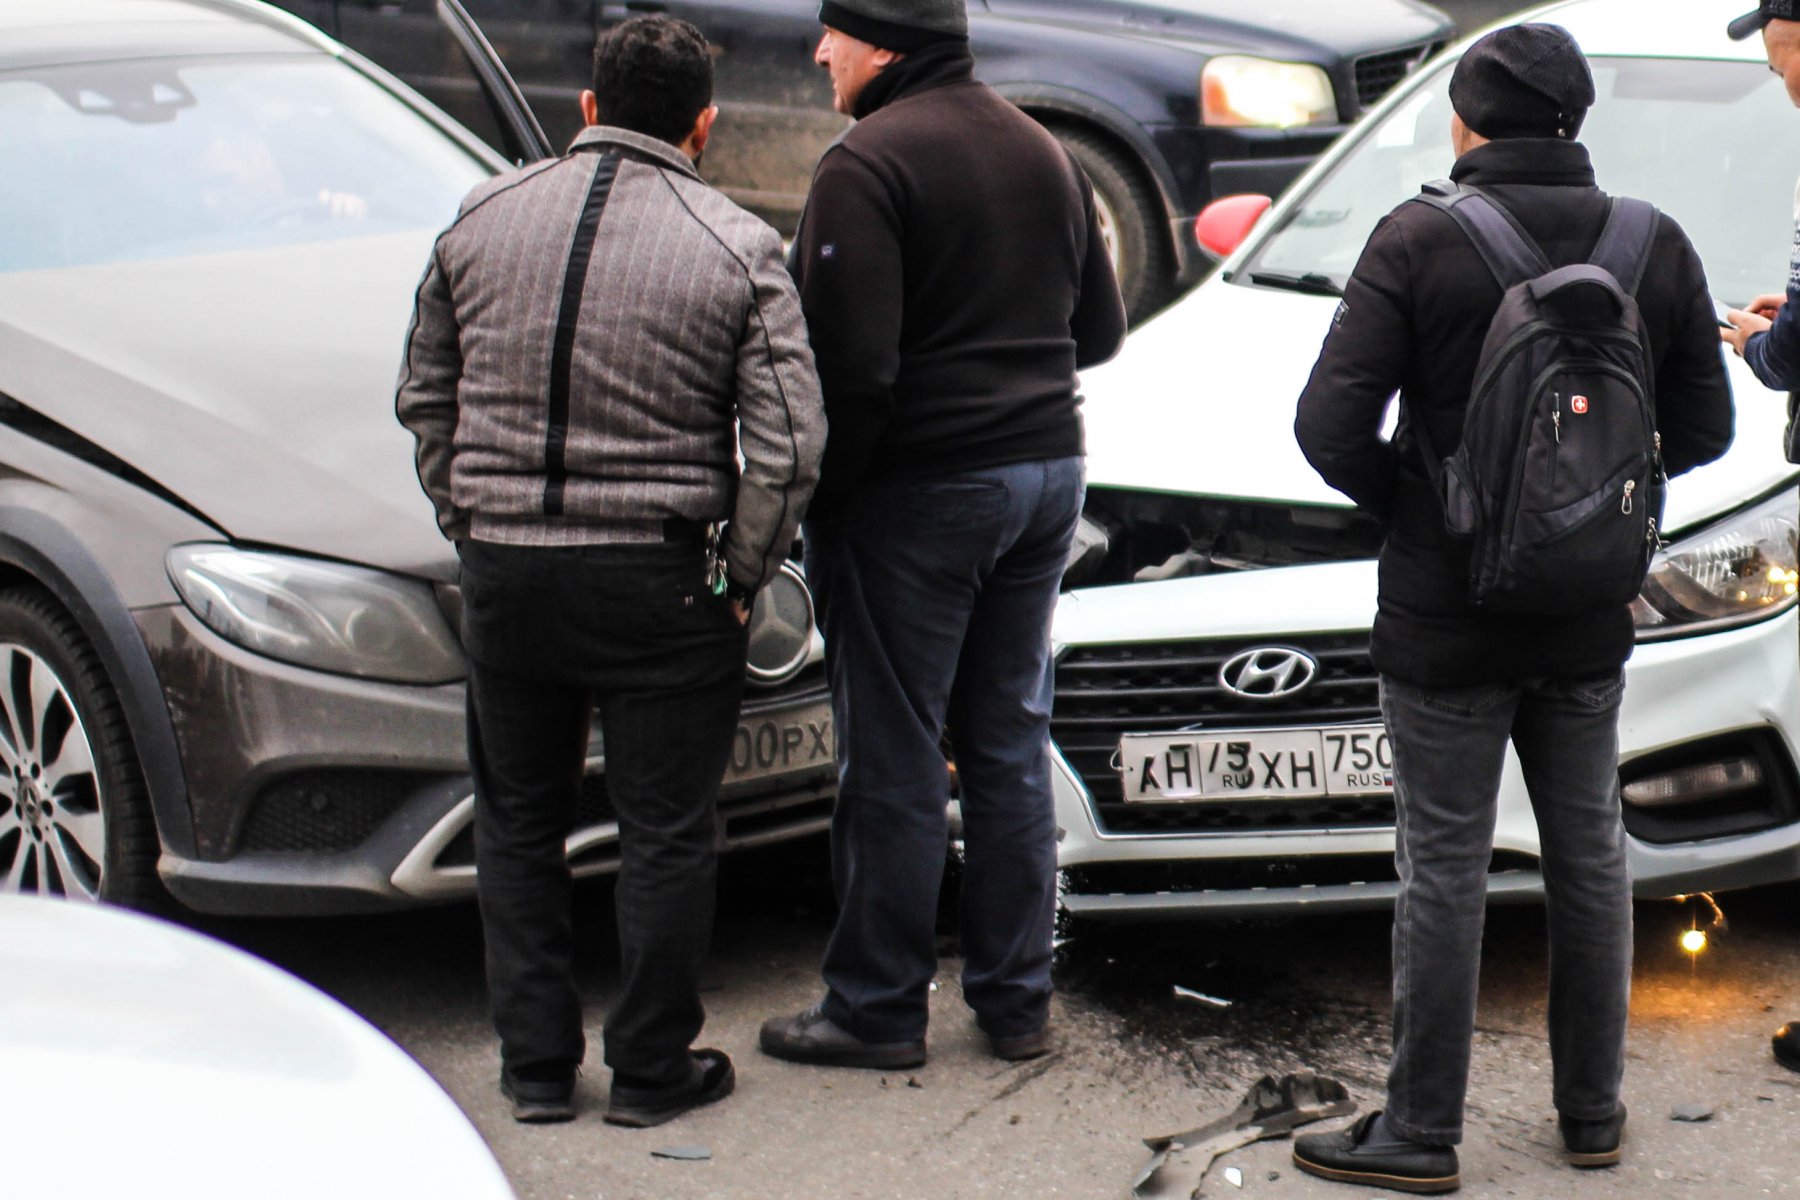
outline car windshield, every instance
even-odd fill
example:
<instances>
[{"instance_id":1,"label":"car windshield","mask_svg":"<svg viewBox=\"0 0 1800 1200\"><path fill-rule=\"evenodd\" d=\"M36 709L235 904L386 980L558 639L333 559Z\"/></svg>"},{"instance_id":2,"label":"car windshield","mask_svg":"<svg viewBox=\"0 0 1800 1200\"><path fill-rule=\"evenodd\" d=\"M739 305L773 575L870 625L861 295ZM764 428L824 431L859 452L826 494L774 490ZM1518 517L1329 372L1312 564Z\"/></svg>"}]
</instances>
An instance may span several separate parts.
<instances>
[{"instance_id":1,"label":"car windshield","mask_svg":"<svg viewBox=\"0 0 1800 1200\"><path fill-rule=\"evenodd\" d=\"M333 58L311 56L105 62L0 73L0 272L186 256L442 227L450 221L463 194L492 172L483 162L374 81Z\"/></svg>"},{"instance_id":2,"label":"car windshield","mask_svg":"<svg viewBox=\"0 0 1800 1200\"><path fill-rule=\"evenodd\" d=\"M1594 161L1599 184L1609 192L1648 199L1680 222L1701 255L1715 297L1739 306L1757 294L1784 290L1786 252L1793 234L1795 177L1800 171L1800 139L1793 136L1796 118L1780 80L1759 63L1680 59L1598 58L1591 61L1599 98L1580 134ZM1447 177L1452 165L1448 87L1452 64L1448 61L1376 125L1358 133L1355 145L1256 250L1235 279L1246 283L1253 274L1298 280L1319 277L1342 289L1377 221L1430 180Z\"/></svg>"}]
</instances>

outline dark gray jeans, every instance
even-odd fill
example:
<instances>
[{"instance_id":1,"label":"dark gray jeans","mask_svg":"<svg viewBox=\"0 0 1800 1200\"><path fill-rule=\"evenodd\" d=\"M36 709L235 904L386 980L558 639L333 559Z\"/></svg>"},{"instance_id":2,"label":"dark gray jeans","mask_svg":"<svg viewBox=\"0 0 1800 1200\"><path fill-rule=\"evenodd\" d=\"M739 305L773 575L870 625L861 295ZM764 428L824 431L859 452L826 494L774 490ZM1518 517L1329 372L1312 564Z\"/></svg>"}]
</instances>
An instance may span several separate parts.
<instances>
[{"instance_id":1,"label":"dark gray jeans","mask_svg":"<svg viewBox=\"0 0 1800 1200\"><path fill-rule=\"evenodd\" d=\"M691 1070L688 1049L705 1021L699 982L714 922L717 794L736 728L744 679L746 631L706 584L706 558L697 544L520 547L469 542L461 545L464 643L470 660L469 742L476 796L475 843L490 995L505 1066L516 1071L577 1067L585 1052L581 1006L573 975L572 882L564 845L576 822L592 713L598 708L605 738L606 784L619 826L621 862L614 894L621 958L621 989L605 1023L605 1062L615 1069L663 1083L685 1079Z\"/></svg>"},{"instance_id":2,"label":"dark gray jeans","mask_svg":"<svg viewBox=\"0 0 1800 1200\"><path fill-rule=\"evenodd\" d=\"M1393 1056L1388 1081L1387 1121L1397 1134L1417 1142L1460 1143L1475 1016L1486 885L1504 754L1509 739L1516 748L1539 828L1548 913L1550 970L1549 1030L1554 1071L1553 1101L1559 1113L1578 1119L1608 1118L1619 1106L1633 941L1631 895L1617 783L1617 715L1623 691L1622 673L1593 678L1426 689L1383 676L1380 700L1395 754L1400 888L1393 933Z\"/></svg>"}]
</instances>

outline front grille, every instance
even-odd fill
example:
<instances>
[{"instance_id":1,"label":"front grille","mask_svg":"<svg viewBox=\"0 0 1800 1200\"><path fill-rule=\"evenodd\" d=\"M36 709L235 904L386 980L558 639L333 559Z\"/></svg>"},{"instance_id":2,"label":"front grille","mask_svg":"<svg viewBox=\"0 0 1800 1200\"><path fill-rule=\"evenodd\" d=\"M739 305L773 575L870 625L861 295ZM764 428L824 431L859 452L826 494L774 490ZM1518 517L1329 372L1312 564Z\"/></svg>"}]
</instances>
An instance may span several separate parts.
<instances>
[{"instance_id":1,"label":"front grille","mask_svg":"<svg viewBox=\"0 0 1800 1200\"><path fill-rule=\"evenodd\" d=\"M287 774L261 790L241 833L240 848L245 851L333 853L350 850L362 844L416 789L441 776L412 771L341 769L318 769Z\"/></svg>"},{"instance_id":2,"label":"front grille","mask_svg":"<svg viewBox=\"0 0 1800 1200\"><path fill-rule=\"evenodd\" d=\"M1119 804L1102 810L1104 825L1109 832L1144 834L1257 832L1273 830L1335 828L1383 828L1395 825L1395 804L1389 797L1327 797L1298 801L1258 800L1178 805Z\"/></svg>"},{"instance_id":3,"label":"front grille","mask_svg":"<svg viewBox=\"0 0 1800 1200\"><path fill-rule=\"evenodd\" d=\"M1100 826L1108 832L1165 833L1298 828L1370 827L1393 824L1393 804L1384 798L1347 798L1289 801L1267 800L1170 805L1126 805L1114 760L1121 734L1172 732L1188 729L1337 724L1380 720L1377 677L1369 659L1367 633L1305 635L1290 639L1234 639L1075 647L1058 660L1051 734L1064 756L1092 793ZM1280 644L1307 651L1320 665L1313 684L1299 695L1279 700L1251 701L1236 698L1220 686L1218 676L1224 662L1245 650Z\"/></svg>"},{"instance_id":4,"label":"front grille","mask_svg":"<svg viewBox=\"0 0 1800 1200\"><path fill-rule=\"evenodd\" d=\"M1366 109L1374 105L1418 65L1436 54L1443 43L1433 43L1365 56L1354 62L1354 80L1359 109Z\"/></svg>"},{"instance_id":5,"label":"front grille","mask_svg":"<svg viewBox=\"0 0 1800 1200\"><path fill-rule=\"evenodd\" d=\"M719 798L718 805L722 843L726 848L753 845L822 830L828 825L834 805L834 784L829 780L772 796L765 791ZM577 834L616 823L617 817L603 774L585 775L576 810L574 829ZM616 871L620 852L616 836L589 845L570 859L571 867ZM439 869L475 865L473 824L460 831L436 858Z\"/></svg>"}]
</instances>

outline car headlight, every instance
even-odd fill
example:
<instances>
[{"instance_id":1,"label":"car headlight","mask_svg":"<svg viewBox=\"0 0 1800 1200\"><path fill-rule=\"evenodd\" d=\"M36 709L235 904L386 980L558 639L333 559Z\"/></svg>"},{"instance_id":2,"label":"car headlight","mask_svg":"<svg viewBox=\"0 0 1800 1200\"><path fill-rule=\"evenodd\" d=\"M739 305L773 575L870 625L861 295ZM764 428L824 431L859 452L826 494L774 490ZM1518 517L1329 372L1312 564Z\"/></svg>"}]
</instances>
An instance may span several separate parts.
<instances>
[{"instance_id":1,"label":"car headlight","mask_svg":"<svg viewBox=\"0 0 1800 1200\"><path fill-rule=\"evenodd\" d=\"M1335 122L1338 114L1334 91L1326 71L1312 64L1280 62L1250 57L1228 55L1211 58L1203 68L1200 91L1203 123L1213 126L1286 128Z\"/></svg>"},{"instance_id":2,"label":"car headlight","mask_svg":"<svg viewBox=\"0 0 1800 1200\"><path fill-rule=\"evenodd\" d=\"M1631 607L1640 640L1655 640L1743 624L1769 617L1794 606L1800 587L1800 498L1791 490L1743 510L1662 550L1654 559L1642 591Z\"/></svg>"},{"instance_id":3,"label":"car headlight","mask_svg":"<svg viewBox=\"0 0 1800 1200\"><path fill-rule=\"evenodd\" d=\"M440 684L462 678L467 673L461 651L429 584L350 564L213 545L193 544L173 547L166 558L169 575L183 601L204 624L229 641L267 657L331 673L409 684Z\"/></svg>"}]
</instances>

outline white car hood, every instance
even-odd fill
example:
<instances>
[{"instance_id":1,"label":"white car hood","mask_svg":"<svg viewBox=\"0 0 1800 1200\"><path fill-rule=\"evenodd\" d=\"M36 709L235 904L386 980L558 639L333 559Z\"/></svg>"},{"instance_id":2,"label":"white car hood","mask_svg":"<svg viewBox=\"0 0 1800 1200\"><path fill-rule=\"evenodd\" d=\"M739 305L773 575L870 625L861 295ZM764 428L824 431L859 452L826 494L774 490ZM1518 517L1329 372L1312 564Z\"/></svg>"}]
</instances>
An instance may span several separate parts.
<instances>
[{"instance_id":1,"label":"white car hood","mask_svg":"<svg viewBox=\"0 0 1800 1200\"><path fill-rule=\"evenodd\" d=\"M514 1195L480 1135L439 1085L378 1030L324 994L252 956L187 930L108 906L0 895L0 1049L0 1123L14 1149L2 1191L19 1199L177 1195L198 1200L322 1200L343 1197L454 1197L458 1200L509 1200Z\"/></svg>"},{"instance_id":2,"label":"white car hood","mask_svg":"<svg viewBox=\"0 0 1800 1200\"><path fill-rule=\"evenodd\" d=\"M1321 480L1302 456L1292 432L1295 410L1338 301L1332 298L1228 283L1215 276L1163 314L1131 334L1117 359L1082 374L1090 486L1343 506L1349 501ZM1786 396L1764 388L1741 361L1723 350L1737 402L1737 436L1725 457L1673 481L1664 526L1673 533L1736 509L1796 475L1781 453Z\"/></svg>"}]
</instances>

